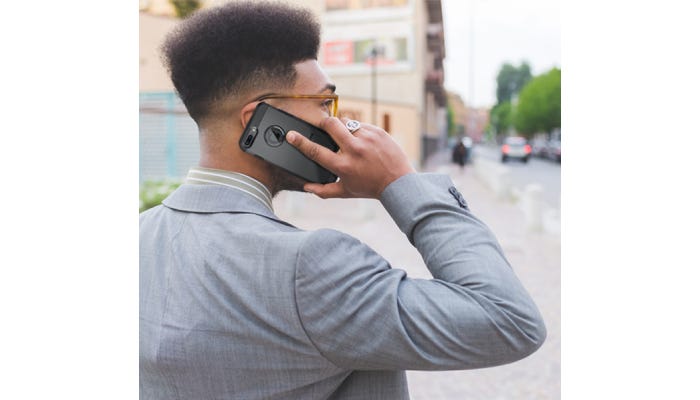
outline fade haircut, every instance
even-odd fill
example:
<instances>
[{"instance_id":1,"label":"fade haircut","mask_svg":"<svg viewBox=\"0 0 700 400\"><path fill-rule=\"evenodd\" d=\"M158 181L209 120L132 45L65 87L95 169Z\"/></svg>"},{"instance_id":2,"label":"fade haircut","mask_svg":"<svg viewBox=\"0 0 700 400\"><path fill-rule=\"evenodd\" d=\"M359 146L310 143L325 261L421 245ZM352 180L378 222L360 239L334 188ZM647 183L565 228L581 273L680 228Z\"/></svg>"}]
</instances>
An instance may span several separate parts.
<instances>
[{"instance_id":1,"label":"fade haircut","mask_svg":"<svg viewBox=\"0 0 700 400\"><path fill-rule=\"evenodd\" d=\"M286 4L263 1L236 1L221 6L200 11L186 19L168 35L162 47L164 61L174 85L190 115L197 122L206 117L215 103L225 98L242 96L254 89L282 89L292 87L296 79L295 63L317 58L320 38L320 26L314 15L308 10L294 7Z\"/></svg>"}]
</instances>

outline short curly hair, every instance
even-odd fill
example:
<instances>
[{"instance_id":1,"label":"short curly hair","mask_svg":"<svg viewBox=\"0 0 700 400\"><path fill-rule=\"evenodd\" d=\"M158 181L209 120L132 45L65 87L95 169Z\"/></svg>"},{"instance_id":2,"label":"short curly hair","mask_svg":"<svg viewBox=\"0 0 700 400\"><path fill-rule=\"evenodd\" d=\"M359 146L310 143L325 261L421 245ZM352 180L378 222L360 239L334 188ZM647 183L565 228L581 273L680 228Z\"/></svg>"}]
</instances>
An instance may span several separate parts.
<instances>
[{"instance_id":1,"label":"short curly hair","mask_svg":"<svg viewBox=\"0 0 700 400\"><path fill-rule=\"evenodd\" d=\"M215 102L225 98L241 96L257 88L279 89L292 87L296 79L294 63L317 58L320 39L320 25L311 11L281 3L262 1L235 1L221 6L200 11L186 19L168 35L161 49L174 86L192 118L199 123L201 119L207 116Z\"/></svg>"}]
</instances>

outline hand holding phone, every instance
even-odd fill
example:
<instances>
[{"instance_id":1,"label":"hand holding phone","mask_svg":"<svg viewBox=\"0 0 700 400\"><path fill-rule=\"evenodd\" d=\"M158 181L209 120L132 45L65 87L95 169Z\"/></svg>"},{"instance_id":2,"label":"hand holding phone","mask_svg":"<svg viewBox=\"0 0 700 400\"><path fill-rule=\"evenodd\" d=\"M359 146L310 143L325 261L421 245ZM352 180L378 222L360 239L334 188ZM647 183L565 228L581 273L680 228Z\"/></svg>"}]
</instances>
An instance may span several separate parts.
<instances>
[{"instance_id":1,"label":"hand holding phone","mask_svg":"<svg viewBox=\"0 0 700 400\"><path fill-rule=\"evenodd\" d=\"M333 117L328 117L320 125L340 148L339 152L332 151L310 140L304 135L289 132L286 137L291 144L305 155L323 167L338 175L340 179L336 182L323 185L311 183L304 186L304 190L311 192L323 198L379 198L386 187L395 180L407 174L416 172L405 153L389 134L380 128L369 124L362 124L360 129L351 133L345 125L347 119L343 120Z\"/></svg>"},{"instance_id":2,"label":"hand holding phone","mask_svg":"<svg viewBox=\"0 0 700 400\"><path fill-rule=\"evenodd\" d=\"M261 158L307 181L317 183L331 183L337 181L337 176L307 157L286 141L285 137L290 130L298 132L311 142L323 147L329 152L336 152L338 147L331 137L324 131L290 114L271 106L267 103L261 102L256 108L239 141L239 145L243 151Z\"/></svg>"}]
</instances>

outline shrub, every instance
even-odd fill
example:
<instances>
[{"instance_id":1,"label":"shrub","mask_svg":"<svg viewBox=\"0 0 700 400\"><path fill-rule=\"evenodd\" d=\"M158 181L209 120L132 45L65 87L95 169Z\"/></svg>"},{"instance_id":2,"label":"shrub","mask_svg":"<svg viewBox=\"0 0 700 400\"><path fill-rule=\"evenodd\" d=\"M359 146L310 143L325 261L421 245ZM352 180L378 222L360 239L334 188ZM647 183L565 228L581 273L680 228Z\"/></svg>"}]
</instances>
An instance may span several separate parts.
<instances>
[{"instance_id":1,"label":"shrub","mask_svg":"<svg viewBox=\"0 0 700 400\"><path fill-rule=\"evenodd\" d=\"M141 183L140 188L140 193L139 212L142 212L155 206L160 204L167 196L180 186L182 182L174 180L169 180L151 180Z\"/></svg>"}]
</instances>

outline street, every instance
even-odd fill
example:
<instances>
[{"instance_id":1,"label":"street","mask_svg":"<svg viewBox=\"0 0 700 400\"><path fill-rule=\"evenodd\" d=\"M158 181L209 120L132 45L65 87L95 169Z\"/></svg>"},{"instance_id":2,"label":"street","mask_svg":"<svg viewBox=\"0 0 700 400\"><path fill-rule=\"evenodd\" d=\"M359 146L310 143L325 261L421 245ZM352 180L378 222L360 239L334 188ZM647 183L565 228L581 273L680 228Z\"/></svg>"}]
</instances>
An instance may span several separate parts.
<instances>
[{"instance_id":1,"label":"street","mask_svg":"<svg viewBox=\"0 0 700 400\"><path fill-rule=\"evenodd\" d=\"M509 160L503 165L509 169L510 175L515 189L522 191L529 184L538 184L542 186L543 190L542 194L544 203L548 207L560 210L560 198L561 186L560 173L561 171L560 164L551 160L531 157L526 164L518 160ZM480 157L495 162L501 163L501 156L500 149L497 147L482 145L477 145L473 150L475 157Z\"/></svg>"}]
</instances>

